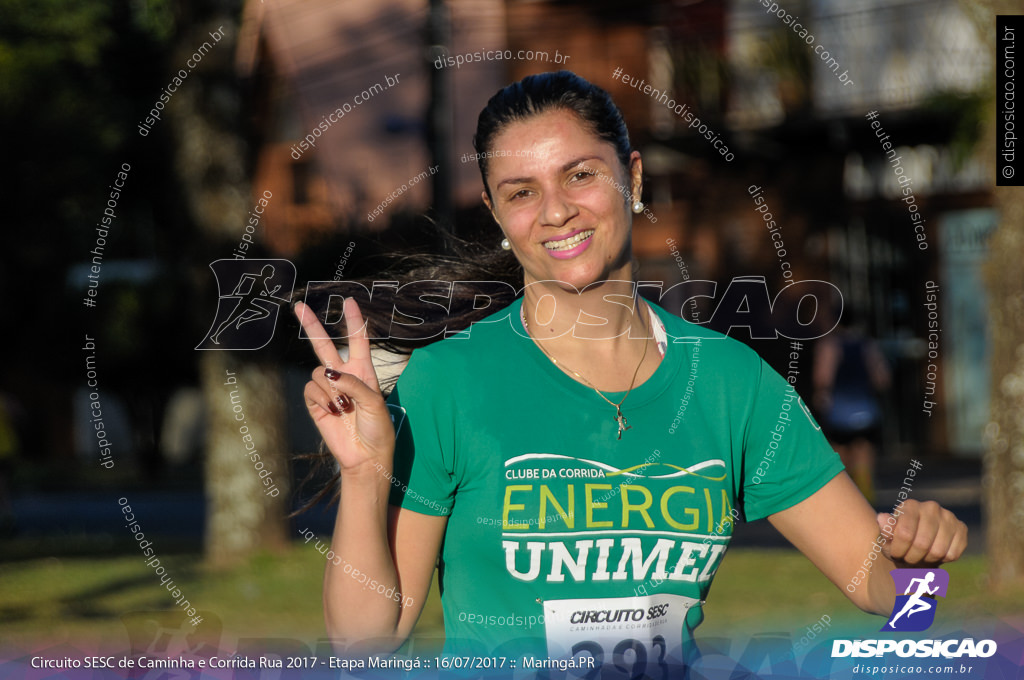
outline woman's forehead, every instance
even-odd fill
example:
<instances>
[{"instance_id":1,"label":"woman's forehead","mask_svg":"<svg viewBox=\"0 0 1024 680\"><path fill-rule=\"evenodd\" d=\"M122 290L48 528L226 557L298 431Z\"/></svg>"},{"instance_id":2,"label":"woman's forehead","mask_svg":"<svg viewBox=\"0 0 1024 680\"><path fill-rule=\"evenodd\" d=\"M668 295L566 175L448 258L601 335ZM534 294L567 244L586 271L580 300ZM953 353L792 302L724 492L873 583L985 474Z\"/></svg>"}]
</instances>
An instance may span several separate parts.
<instances>
[{"instance_id":1,"label":"woman's forehead","mask_svg":"<svg viewBox=\"0 0 1024 680\"><path fill-rule=\"evenodd\" d=\"M586 156L609 160L615 158L615 150L612 144L601 138L574 113L559 109L542 113L508 124L494 139L492 147L487 150L487 159L493 171L501 165L558 166L572 159Z\"/></svg>"}]
</instances>

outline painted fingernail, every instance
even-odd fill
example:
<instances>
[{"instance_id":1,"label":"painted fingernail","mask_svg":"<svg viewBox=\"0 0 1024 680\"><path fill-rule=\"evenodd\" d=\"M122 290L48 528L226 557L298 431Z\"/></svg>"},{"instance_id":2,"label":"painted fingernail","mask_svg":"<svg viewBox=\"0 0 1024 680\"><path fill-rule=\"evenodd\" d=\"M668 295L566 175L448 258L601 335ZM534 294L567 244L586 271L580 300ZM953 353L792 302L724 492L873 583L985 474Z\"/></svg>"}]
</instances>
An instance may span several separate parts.
<instances>
[{"instance_id":1,"label":"painted fingernail","mask_svg":"<svg viewBox=\"0 0 1024 680\"><path fill-rule=\"evenodd\" d=\"M329 368L325 368L325 375L329 380L335 381L339 379L342 375L342 373L336 370Z\"/></svg>"},{"instance_id":2,"label":"painted fingernail","mask_svg":"<svg viewBox=\"0 0 1024 680\"><path fill-rule=\"evenodd\" d=\"M341 409L345 413L350 413L354 408L350 400L347 396L342 394L337 396L336 400Z\"/></svg>"},{"instance_id":3,"label":"painted fingernail","mask_svg":"<svg viewBox=\"0 0 1024 680\"><path fill-rule=\"evenodd\" d=\"M340 415L340 410L339 412L338 406L335 405L333 401L329 401L328 404L328 408L332 414L336 415Z\"/></svg>"}]
</instances>

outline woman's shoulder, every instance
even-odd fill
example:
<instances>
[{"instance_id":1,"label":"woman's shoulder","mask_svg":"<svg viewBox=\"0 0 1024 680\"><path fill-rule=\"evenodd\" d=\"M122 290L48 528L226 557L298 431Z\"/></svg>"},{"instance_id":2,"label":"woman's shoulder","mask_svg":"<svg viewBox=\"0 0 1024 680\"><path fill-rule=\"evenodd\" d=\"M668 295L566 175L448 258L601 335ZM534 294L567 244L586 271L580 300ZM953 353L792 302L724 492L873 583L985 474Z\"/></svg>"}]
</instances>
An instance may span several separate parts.
<instances>
[{"instance_id":1,"label":"woman's shoulder","mask_svg":"<svg viewBox=\"0 0 1024 680\"><path fill-rule=\"evenodd\" d=\"M436 371L448 371L466 367L469 364L475 364L494 356L503 355L512 350L522 337L513 326L514 314L518 314L518 300L511 304L473 323L467 328L455 331L446 329L445 336L428 345L415 349L410 356L409 365Z\"/></svg>"}]
</instances>

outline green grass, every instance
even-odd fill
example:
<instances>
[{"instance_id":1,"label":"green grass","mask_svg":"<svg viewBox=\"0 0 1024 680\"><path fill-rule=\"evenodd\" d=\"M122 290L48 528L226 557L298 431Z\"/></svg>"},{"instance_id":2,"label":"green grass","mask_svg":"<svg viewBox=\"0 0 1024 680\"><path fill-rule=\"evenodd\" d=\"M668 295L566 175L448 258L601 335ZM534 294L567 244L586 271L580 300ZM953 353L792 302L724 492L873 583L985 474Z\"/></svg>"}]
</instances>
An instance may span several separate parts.
<instances>
[{"instance_id":1,"label":"green grass","mask_svg":"<svg viewBox=\"0 0 1024 680\"><path fill-rule=\"evenodd\" d=\"M155 574L137 554L106 557L72 553L64 557L30 557L8 552L0 567L0 639L18 645L66 641L75 643L128 641L121 616L132 611L180 611ZM321 609L321 587L324 559L311 545L298 544L288 553L277 556L262 555L251 560L247 565L226 571L211 571L200 564L199 555L187 553L161 555L160 559L187 599L199 610L220 619L227 639L252 637L289 638L311 642L325 635ZM705 609L706 619L700 634L710 636L773 632L800 632L826 614L834 627L844 626L878 631L882 620L859 612L804 558L793 550L733 549L729 553L717 575ZM957 626L977 617L1021 615L1024 586L998 595L985 589L985 559L973 555L947 567L951 575L950 593L939 609L938 623ZM440 635L443 628L439 598L435 584L416 632Z\"/></svg>"}]
</instances>

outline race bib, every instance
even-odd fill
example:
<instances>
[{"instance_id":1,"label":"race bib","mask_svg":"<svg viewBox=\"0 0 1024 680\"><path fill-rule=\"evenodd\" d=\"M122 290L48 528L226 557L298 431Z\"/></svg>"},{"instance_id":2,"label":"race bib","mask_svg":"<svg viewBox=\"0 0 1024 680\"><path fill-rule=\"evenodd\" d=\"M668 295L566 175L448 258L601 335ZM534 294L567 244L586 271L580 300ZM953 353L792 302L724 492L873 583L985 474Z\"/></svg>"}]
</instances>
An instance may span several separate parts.
<instances>
[{"instance_id":1,"label":"race bib","mask_svg":"<svg viewBox=\"0 0 1024 680\"><path fill-rule=\"evenodd\" d=\"M649 678L660 680L675 676L669 669L679 669L683 664L682 633L688 609L700 603L697 599L678 595L653 595L619 598L575 599L544 601L545 629L549 658L575 658L581 661L569 674L590 679L613 680L629 678ZM584 659L589 656L594 659L592 663Z\"/></svg>"}]
</instances>

